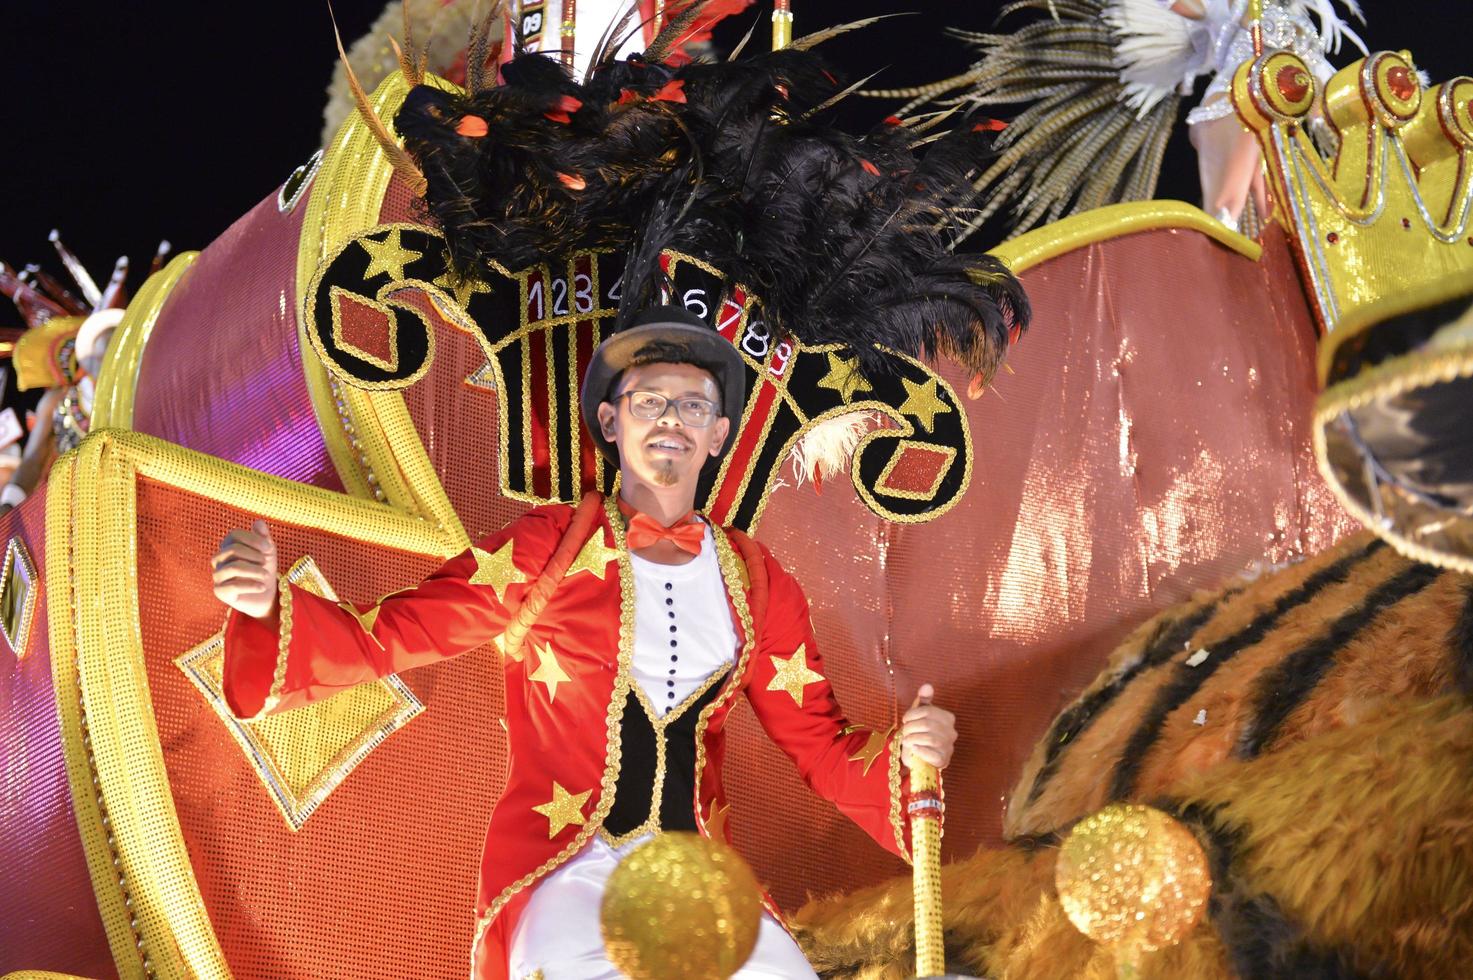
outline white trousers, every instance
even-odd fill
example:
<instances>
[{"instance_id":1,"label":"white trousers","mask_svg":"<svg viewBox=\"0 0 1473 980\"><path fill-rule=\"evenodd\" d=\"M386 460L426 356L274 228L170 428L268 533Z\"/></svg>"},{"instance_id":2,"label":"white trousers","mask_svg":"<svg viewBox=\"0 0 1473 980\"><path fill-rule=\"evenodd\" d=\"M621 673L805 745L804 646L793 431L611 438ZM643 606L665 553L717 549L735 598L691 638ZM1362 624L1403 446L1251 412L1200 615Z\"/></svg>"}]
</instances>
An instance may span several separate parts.
<instances>
[{"instance_id":1,"label":"white trousers","mask_svg":"<svg viewBox=\"0 0 1473 980\"><path fill-rule=\"evenodd\" d=\"M648 839L646 835L615 850L596 835L580 852L537 885L514 928L509 954L509 973L513 980L523 980L540 970L544 980L618 980L623 975L606 959L600 928L600 908L605 882L622 857ZM793 939L767 911L763 912L754 952L733 980L816 980L816 975Z\"/></svg>"}]
</instances>

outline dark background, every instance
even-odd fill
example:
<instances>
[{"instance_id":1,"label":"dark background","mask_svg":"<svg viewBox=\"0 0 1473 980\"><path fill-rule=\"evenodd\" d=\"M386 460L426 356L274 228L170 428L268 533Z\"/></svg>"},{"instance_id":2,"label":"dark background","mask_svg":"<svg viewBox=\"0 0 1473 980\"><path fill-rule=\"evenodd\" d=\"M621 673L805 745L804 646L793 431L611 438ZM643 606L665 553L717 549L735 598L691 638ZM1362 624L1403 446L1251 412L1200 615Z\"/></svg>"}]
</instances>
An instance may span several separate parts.
<instances>
[{"instance_id":1,"label":"dark background","mask_svg":"<svg viewBox=\"0 0 1473 980\"><path fill-rule=\"evenodd\" d=\"M317 148L326 88L336 56L326 0L265 0L237 5L155 0L139 4L87 4L12 0L5 4L0 70L8 110L0 156L0 185L7 191L0 258L16 266L37 261L54 273L62 272L45 236L55 226L101 282L119 253L134 260L130 286L137 290L158 239L169 238L177 250L202 248L280 183ZM970 63L966 46L941 32L945 25L986 31L1002 5L994 0L793 0L797 35L859 17L902 10L919 11L833 41L823 50L851 79L884 68L872 85L892 87L929 81L963 69ZM1369 26L1360 30L1371 50L1407 48L1436 82L1473 69L1463 42L1473 15L1466 0L1364 0ZM1181 130L1168 153L1158 196L1196 201L1195 159ZM383 0L337 0L335 10L347 44L363 34L383 9ZM719 30L717 43L728 49L759 18L753 44L767 44L769 3L760 3ZM889 104L864 101L847 110L850 121L879 120ZM8 302L0 310L0 325L20 325ZM1342 65L1353 57L1344 50L1331 61Z\"/></svg>"}]
</instances>

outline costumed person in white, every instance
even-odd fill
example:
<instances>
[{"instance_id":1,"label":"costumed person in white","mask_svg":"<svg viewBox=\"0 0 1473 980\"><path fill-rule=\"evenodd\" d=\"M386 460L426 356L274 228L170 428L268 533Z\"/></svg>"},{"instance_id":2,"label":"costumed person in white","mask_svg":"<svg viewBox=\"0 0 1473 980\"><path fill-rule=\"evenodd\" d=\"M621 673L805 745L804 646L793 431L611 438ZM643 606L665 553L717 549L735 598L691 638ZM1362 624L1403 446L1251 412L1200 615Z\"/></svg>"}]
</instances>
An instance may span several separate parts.
<instances>
[{"instance_id":1,"label":"costumed person in white","mask_svg":"<svg viewBox=\"0 0 1473 980\"><path fill-rule=\"evenodd\" d=\"M1230 100L1231 81L1238 65L1255 57L1247 0L1156 0L1188 21L1193 54L1183 73L1182 88L1189 92L1193 81L1205 72L1213 75L1200 103L1187 116L1192 142L1197 151L1204 210L1236 230L1251 191L1258 215L1267 215L1268 207L1260 150L1255 137L1237 119ZM1263 0L1261 26L1264 50L1290 50L1304 61L1322 88L1336 70L1324 55L1338 52L1345 38L1366 54L1364 42L1335 12L1329 0ZM1363 20L1355 0L1345 0L1348 11Z\"/></svg>"}]
</instances>

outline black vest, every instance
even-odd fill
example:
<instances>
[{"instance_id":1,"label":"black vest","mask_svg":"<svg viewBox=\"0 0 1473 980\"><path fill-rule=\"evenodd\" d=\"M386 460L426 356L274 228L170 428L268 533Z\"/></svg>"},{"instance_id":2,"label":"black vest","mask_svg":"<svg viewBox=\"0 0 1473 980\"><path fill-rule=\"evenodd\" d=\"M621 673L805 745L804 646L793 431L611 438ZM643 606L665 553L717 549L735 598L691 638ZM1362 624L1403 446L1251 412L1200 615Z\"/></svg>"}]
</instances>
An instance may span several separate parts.
<instances>
[{"instance_id":1,"label":"black vest","mask_svg":"<svg viewBox=\"0 0 1473 980\"><path fill-rule=\"evenodd\" d=\"M632 689L628 696L621 720L621 762L612 805L603 823L604 829L613 837L620 837L641 826L650 817L657 775L658 740L663 736L665 744L665 767L658 819L659 830L697 831L697 824L694 812L696 729L701 712L718 696L728 671L712 684L674 720L657 732L643 704Z\"/></svg>"}]
</instances>

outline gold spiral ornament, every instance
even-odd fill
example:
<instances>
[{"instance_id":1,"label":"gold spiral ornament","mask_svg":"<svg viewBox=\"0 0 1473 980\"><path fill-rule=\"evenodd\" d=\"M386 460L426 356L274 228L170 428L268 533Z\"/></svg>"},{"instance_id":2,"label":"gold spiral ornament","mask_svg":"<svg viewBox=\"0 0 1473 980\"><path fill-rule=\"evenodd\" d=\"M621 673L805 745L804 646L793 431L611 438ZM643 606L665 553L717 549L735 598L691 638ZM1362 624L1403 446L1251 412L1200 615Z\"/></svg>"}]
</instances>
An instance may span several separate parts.
<instances>
[{"instance_id":1,"label":"gold spiral ornament","mask_svg":"<svg viewBox=\"0 0 1473 980\"><path fill-rule=\"evenodd\" d=\"M1088 937L1113 950L1124 972L1132 971L1141 954L1173 945L1189 934L1204 912L1212 884L1203 850L1191 831L1168 815L1145 805L1113 804L1079 822L1061 846L1055 869L1055 881L1061 904L1073 924Z\"/></svg>"},{"instance_id":2,"label":"gold spiral ornament","mask_svg":"<svg viewBox=\"0 0 1473 980\"><path fill-rule=\"evenodd\" d=\"M1473 78L1461 76L1448 80L1438 87L1437 105L1439 122L1449 141L1461 147L1473 147Z\"/></svg>"},{"instance_id":3,"label":"gold spiral ornament","mask_svg":"<svg viewBox=\"0 0 1473 980\"><path fill-rule=\"evenodd\" d=\"M1269 118L1285 123L1306 117L1313 107L1316 93L1316 83L1313 75L1303 61L1294 54L1284 51L1271 51L1253 62L1250 90L1255 105Z\"/></svg>"},{"instance_id":4,"label":"gold spiral ornament","mask_svg":"<svg viewBox=\"0 0 1473 980\"><path fill-rule=\"evenodd\" d=\"M634 850L618 865L607 882L601 906L601 928L608 959L630 980L659 980L673 976L695 980L725 980L741 968L755 947L761 916L761 892L750 868L735 851L723 844L689 832L666 832Z\"/></svg>"},{"instance_id":5,"label":"gold spiral ornament","mask_svg":"<svg viewBox=\"0 0 1473 980\"><path fill-rule=\"evenodd\" d=\"M1421 108L1422 98L1421 83L1415 68L1403 53L1382 51L1364 60L1360 75L1360 84L1362 96L1382 126L1392 129L1399 128L1412 120Z\"/></svg>"}]
</instances>

